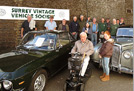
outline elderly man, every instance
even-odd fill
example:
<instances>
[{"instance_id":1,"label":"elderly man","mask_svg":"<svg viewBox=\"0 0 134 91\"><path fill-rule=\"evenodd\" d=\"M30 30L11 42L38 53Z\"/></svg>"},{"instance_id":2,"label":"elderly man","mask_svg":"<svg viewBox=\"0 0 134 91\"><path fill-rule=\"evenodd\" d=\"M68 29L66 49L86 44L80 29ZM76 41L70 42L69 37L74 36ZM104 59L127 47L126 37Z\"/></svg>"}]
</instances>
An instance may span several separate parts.
<instances>
[{"instance_id":1,"label":"elderly man","mask_svg":"<svg viewBox=\"0 0 134 91\"><path fill-rule=\"evenodd\" d=\"M55 21L53 19L55 18L51 15L49 18L48 22L47 20L46 23L45 22L44 27L48 30L56 30L57 25Z\"/></svg>"},{"instance_id":2,"label":"elderly man","mask_svg":"<svg viewBox=\"0 0 134 91\"><path fill-rule=\"evenodd\" d=\"M77 17L75 16L74 15L73 20L70 24L69 27L69 29L72 35L76 40L77 38L77 37L79 30L79 25L77 21Z\"/></svg>"},{"instance_id":3,"label":"elderly man","mask_svg":"<svg viewBox=\"0 0 134 91\"><path fill-rule=\"evenodd\" d=\"M29 14L27 17L27 21L26 19L22 24L21 29L21 37L22 39L24 35L30 31L35 30L37 30L36 23L33 19L32 21L32 18Z\"/></svg>"},{"instance_id":4,"label":"elderly man","mask_svg":"<svg viewBox=\"0 0 134 91\"><path fill-rule=\"evenodd\" d=\"M120 26L116 23L116 19L113 19L113 24L111 26L111 33L110 31L111 35L111 38L115 39L116 34L117 30L117 28Z\"/></svg>"},{"instance_id":5,"label":"elderly man","mask_svg":"<svg viewBox=\"0 0 134 91\"><path fill-rule=\"evenodd\" d=\"M85 56L84 61L82 65L82 69L80 73L80 76L84 77L82 76L84 76L89 62L90 58L89 56L93 54L94 50L92 42L87 39L87 34L85 32L81 32L80 35L80 40L76 41L74 46L71 51L71 53L80 52L78 53L84 54L85 52L86 58Z\"/></svg>"}]
</instances>

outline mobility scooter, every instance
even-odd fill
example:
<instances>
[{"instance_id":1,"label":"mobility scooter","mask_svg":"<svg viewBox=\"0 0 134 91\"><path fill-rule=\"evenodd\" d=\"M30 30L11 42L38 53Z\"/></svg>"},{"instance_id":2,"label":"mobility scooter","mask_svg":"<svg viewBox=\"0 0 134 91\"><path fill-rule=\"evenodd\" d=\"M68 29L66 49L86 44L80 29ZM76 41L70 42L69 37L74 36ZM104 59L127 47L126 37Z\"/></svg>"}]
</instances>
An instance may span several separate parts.
<instances>
[{"instance_id":1,"label":"mobility scooter","mask_svg":"<svg viewBox=\"0 0 134 91\"><path fill-rule=\"evenodd\" d=\"M90 62L87 68L86 73L86 74L88 74L83 77L79 76L81 75L79 74L82 68L82 64L84 60L85 56L85 54L83 55L77 52L71 55L73 56L69 58L68 61L68 68L70 72L70 74L68 78L67 78L65 83L64 86L64 90L62 91L84 91L84 87L85 83L88 79L90 77L91 77L92 72Z\"/></svg>"}]
</instances>

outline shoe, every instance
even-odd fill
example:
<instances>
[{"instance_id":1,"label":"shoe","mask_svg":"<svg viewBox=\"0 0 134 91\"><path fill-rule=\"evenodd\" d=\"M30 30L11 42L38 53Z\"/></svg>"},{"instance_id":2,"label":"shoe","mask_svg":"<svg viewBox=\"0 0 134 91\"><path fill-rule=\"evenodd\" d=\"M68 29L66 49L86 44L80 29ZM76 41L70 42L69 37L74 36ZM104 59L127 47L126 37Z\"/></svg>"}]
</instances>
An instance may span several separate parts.
<instances>
[{"instance_id":1,"label":"shoe","mask_svg":"<svg viewBox=\"0 0 134 91\"><path fill-rule=\"evenodd\" d=\"M105 74L104 72L102 76L100 76L100 79L104 78L106 76L106 72Z\"/></svg>"},{"instance_id":2,"label":"shoe","mask_svg":"<svg viewBox=\"0 0 134 91\"><path fill-rule=\"evenodd\" d=\"M108 75L105 76L105 77L101 79L103 82L108 81L110 80L110 76Z\"/></svg>"}]
</instances>

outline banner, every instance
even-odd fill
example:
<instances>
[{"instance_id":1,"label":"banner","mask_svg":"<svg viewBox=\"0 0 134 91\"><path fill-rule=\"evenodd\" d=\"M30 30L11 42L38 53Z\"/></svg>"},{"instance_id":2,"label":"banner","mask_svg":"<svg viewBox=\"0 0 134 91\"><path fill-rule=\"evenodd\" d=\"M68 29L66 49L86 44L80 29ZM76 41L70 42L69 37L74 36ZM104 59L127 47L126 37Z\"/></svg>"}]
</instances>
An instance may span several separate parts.
<instances>
[{"instance_id":1,"label":"banner","mask_svg":"<svg viewBox=\"0 0 134 91\"><path fill-rule=\"evenodd\" d=\"M69 9L58 9L42 8L36 8L26 7L22 7L6 6L0 6L0 19L4 19L19 20L25 20L27 19L27 15L31 15L32 16L34 20L49 20L49 16L52 15L54 16L54 20L60 20L64 19L69 20L70 18Z\"/></svg>"}]
</instances>

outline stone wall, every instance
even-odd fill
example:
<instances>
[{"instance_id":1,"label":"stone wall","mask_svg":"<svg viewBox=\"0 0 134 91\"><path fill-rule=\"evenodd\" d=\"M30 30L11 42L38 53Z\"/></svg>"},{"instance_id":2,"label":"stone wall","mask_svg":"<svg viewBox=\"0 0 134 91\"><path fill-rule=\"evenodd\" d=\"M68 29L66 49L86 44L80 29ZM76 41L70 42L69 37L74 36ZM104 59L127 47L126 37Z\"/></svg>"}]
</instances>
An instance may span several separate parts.
<instances>
[{"instance_id":1,"label":"stone wall","mask_svg":"<svg viewBox=\"0 0 134 91\"><path fill-rule=\"evenodd\" d=\"M113 19L113 18L120 19L122 16L125 20L126 24L132 24L133 22L133 14L132 10L133 6L132 0L2 0L0 3L1 6L17 6L28 7L43 8L47 8L64 9L70 9L70 18L72 21L72 17L76 15L77 16L79 17L80 14L83 14L84 16L88 16L87 15L92 17L96 17L98 21L98 23L101 18L101 17ZM1 20L0 18L0 49L14 48L19 43L20 39L20 28L23 21L21 20ZM37 21L37 25L39 30L45 29L43 28L45 21ZM58 24L61 22L57 21Z\"/></svg>"}]
</instances>

